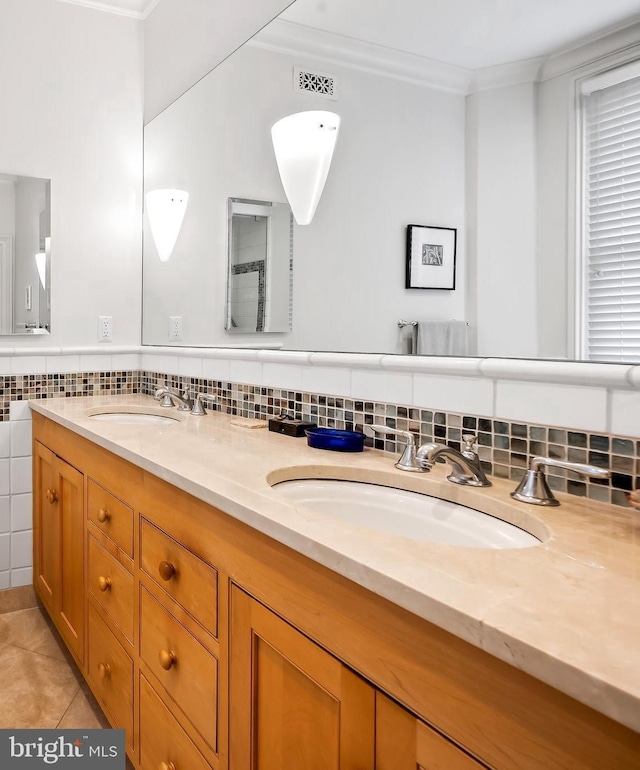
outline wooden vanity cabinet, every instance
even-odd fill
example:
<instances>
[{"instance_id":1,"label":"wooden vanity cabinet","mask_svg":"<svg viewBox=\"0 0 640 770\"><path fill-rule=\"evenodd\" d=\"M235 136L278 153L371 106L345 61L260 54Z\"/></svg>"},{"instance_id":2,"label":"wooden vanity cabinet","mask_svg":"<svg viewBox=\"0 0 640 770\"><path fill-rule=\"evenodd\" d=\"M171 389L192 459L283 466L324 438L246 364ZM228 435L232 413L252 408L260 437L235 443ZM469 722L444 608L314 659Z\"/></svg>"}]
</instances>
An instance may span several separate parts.
<instances>
[{"instance_id":1,"label":"wooden vanity cabinet","mask_svg":"<svg viewBox=\"0 0 640 770\"><path fill-rule=\"evenodd\" d=\"M384 599L40 415L34 413L34 522L35 580L38 593L80 663L86 637L84 674L113 726L127 729L127 752L138 770L425 770L636 770L640 765L640 735L581 704L553 688Z\"/></svg>"},{"instance_id":2,"label":"wooden vanity cabinet","mask_svg":"<svg viewBox=\"0 0 640 770\"><path fill-rule=\"evenodd\" d=\"M34 583L37 592L57 628L80 666L84 661L84 535L84 479L82 473L36 440L33 453L34 473Z\"/></svg>"}]
</instances>

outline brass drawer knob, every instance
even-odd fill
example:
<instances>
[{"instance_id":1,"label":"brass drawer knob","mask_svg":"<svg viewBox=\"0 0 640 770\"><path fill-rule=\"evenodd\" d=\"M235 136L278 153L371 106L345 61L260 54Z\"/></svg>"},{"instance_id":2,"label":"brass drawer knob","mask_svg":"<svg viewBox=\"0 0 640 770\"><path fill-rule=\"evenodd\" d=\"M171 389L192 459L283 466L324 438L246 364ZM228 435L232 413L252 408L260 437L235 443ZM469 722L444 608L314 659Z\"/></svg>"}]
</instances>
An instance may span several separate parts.
<instances>
[{"instance_id":1,"label":"brass drawer knob","mask_svg":"<svg viewBox=\"0 0 640 770\"><path fill-rule=\"evenodd\" d=\"M176 662L176 656L175 652L168 650L162 649L159 653L159 662L161 667L165 670L169 671Z\"/></svg>"},{"instance_id":2,"label":"brass drawer knob","mask_svg":"<svg viewBox=\"0 0 640 770\"><path fill-rule=\"evenodd\" d=\"M100 523L105 523L110 520L111 516L109 509L100 508L97 515L97 518Z\"/></svg>"},{"instance_id":3,"label":"brass drawer knob","mask_svg":"<svg viewBox=\"0 0 640 770\"><path fill-rule=\"evenodd\" d=\"M97 580L99 589L101 592L105 592L110 589L112 584L110 578L102 576L98 576L98 582Z\"/></svg>"},{"instance_id":4,"label":"brass drawer knob","mask_svg":"<svg viewBox=\"0 0 640 770\"><path fill-rule=\"evenodd\" d=\"M176 765L172 762L168 762L168 763L164 761L160 763L159 768L158 770L177 770Z\"/></svg>"},{"instance_id":5,"label":"brass drawer knob","mask_svg":"<svg viewBox=\"0 0 640 770\"><path fill-rule=\"evenodd\" d=\"M55 490L47 489L46 494L47 500L48 500L50 504L55 504L53 503L57 502L58 498L57 494Z\"/></svg>"},{"instance_id":6,"label":"brass drawer knob","mask_svg":"<svg viewBox=\"0 0 640 770\"><path fill-rule=\"evenodd\" d=\"M174 577L176 573L176 569L174 565L166 561L162 561L159 566L158 570L160 575L163 580L168 581Z\"/></svg>"},{"instance_id":7,"label":"brass drawer knob","mask_svg":"<svg viewBox=\"0 0 640 770\"><path fill-rule=\"evenodd\" d=\"M111 673L111 668L109 664L101 662L98 667L99 675L102 680L109 677Z\"/></svg>"}]
</instances>

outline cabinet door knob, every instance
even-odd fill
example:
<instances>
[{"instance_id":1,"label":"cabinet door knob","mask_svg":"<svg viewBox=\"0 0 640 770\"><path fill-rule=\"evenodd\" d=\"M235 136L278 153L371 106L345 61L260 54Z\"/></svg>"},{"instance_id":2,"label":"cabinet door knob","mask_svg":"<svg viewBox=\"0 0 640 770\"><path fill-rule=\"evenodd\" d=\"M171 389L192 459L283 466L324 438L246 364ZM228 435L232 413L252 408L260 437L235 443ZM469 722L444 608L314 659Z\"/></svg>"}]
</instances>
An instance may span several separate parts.
<instances>
[{"instance_id":1,"label":"cabinet door knob","mask_svg":"<svg viewBox=\"0 0 640 770\"><path fill-rule=\"evenodd\" d=\"M166 561L162 561L159 566L159 573L162 579L166 581L170 580L174 577L176 573L176 569L174 565Z\"/></svg>"},{"instance_id":2,"label":"cabinet door knob","mask_svg":"<svg viewBox=\"0 0 640 770\"><path fill-rule=\"evenodd\" d=\"M164 761L160 763L158 770L177 770L176 765L172 762L168 762L168 763Z\"/></svg>"},{"instance_id":3,"label":"cabinet door knob","mask_svg":"<svg viewBox=\"0 0 640 770\"><path fill-rule=\"evenodd\" d=\"M165 670L169 671L176 662L176 657L175 652L168 650L162 649L159 653L159 662L161 667Z\"/></svg>"},{"instance_id":4,"label":"cabinet door knob","mask_svg":"<svg viewBox=\"0 0 640 770\"><path fill-rule=\"evenodd\" d=\"M105 592L111 588L111 579L103 576L98 576L98 587L101 592Z\"/></svg>"},{"instance_id":5,"label":"cabinet door knob","mask_svg":"<svg viewBox=\"0 0 640 770\"><path fill-rule=\"evenodd\" d=\"M48 500L50 504L54 504L58 499L57 493L53 490L51 489L47 489L46 494L47 500Z\"/></svg>"},{"instance_id":6,"label":"cabinet door knob","mask_svg":"<svg viewBox=\"0 0 640 770\"><path fill-rule=\"evenodd\" d=\"M109 664L101 662L98 667L100 679L104 679L110 676L111 672L111 668Z\"/></svg>"},{"instance_id":7,"label":"cabinet door knob","mask_svg":"<svg viewBox=\"0 0 640 770\"><path fill-rule=\"evenodd\" d=\"M97 515L97 518L100 523L104 523L110 520L111 515L108 509L100 508Z\"/></svg>"}]
</instances>

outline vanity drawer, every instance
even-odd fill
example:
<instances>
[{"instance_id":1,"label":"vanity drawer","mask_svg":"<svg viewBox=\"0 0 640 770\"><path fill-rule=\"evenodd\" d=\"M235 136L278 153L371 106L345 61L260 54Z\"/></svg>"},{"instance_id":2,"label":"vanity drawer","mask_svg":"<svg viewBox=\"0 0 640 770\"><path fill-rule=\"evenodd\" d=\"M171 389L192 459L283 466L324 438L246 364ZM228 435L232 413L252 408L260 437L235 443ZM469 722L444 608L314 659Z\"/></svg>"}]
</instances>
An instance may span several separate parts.
<instances>
[{"instance_id":1,"label":"vanity drawer","mask_svg":"<svg viewBox=\"0 0 640 770\"><path fill-rule=\"evenodd\" d=\"M141 658L213 750L217 752L217 697L218 661L145 589L141 587L141 617L140 650Z\"/></svg>"},{"instance_id":2,"label":"vanity drawer","mask_svg":"<svg viewBox=\"0 0 640 770\"><path fill-rule=\"evenodd\" d=\"M89 603L88 616L88 677L97 698L107 712L114 727L125 728L127 743L133 747L133 663L131 659L93 607Z\"/></svg>"},{"instance_id":3,"label":"vanity drawer","mask_svg":"<svg viewBox=\"0 0 640 770\"><path fill-rule=\"evenodd\" d=\"M89 519L126 554L133 559L133 509L89 478L88 483L88 505L87 514Z\"/></svg>"},{"instance_id":4,"label":"vanity drawer","mask_svg":"<svg viewBox=\"0 0 640 770\"><path fill-rule=\"evenodd\" d=\"M209 765L160 699L146 679L140 675L140 760L142 768L152 770L163 767L173 767L188 770L211 770Z\"/></svg>"},{"instance_id":5,"label":"vanity drawer","mask_svg":"<svg viewBox=\"0 0 640 770\"><path fill-rule=\"evenodd\" d=\"M134 583L132 575L112 556L103 548L93 536L89 535L88 564L88 587L91 595L120 629L129 641L133 642L134 618Z\"/></svg>"},{"instance_id":6,"label":"vanity drawer","mask_svg":"<svg viewBox=\"0 0 640 770\"><path fill-rule=\"evenodd\" d=\"M217 638L217 595L218 573L214 568L165 533L143 518L141 533L141 558L142 570L212 634Z\"/></svg>"}]
</instances>

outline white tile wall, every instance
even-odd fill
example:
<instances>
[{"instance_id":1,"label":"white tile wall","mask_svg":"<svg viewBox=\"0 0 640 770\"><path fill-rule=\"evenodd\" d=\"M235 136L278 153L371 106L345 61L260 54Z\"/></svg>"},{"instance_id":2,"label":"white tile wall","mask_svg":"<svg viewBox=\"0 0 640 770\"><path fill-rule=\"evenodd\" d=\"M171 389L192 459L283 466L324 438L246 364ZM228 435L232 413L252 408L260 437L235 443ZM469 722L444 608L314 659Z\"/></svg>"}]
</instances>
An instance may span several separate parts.
<instances>
[{"instance_id":1,"label":"white tile wall","mask_svg":"<svg viewBox=\"0 0 640 770\"><path fill-rule=\"evenodd\" d=\"M0 496L9 495L11 492L10 459L0 459Z\"/></svg>"},{"instance_id":2,"label":"white tile wall","mask_svg":"<svg viewBox=\"0 0 640 770\"><path fill-rule=\"evenodd\" d=\"M5 500L9 503L10 537L10 553L8 566L10 570L9 585L13 587L31 584L32 580L32 429L31 412L26 401L10 402L10 422L0 423L0 448L2 444L2 428L9 428L10 446L10 459L0 459L0 495L11 495L6 497L0 496L0 512ZM9 479L9 490L4 492L3 481L7 475ZM4 569L0 561L0 570ZM8 471L3 465L8 466Z\"/></svg>"},{"instance_id":3,"label":"white tile wall","mask_svg":"<svg viewBox=\"0 0 640 770\"><path fill-rule=\"evenodd\" d=\"M2 496L0 499L0 534L10 532L13 528L12 523L11 500L10 496ZM31 516L30 514L29 520L31 520Z\"/></svg>"},{"instance_id":4,"label":"white tile wall","mask_svg":"<svg viewBox=\"0 0 640 770\"><path fill-rule=\"evenodd\" d=\"M413 404L413 380L411 374L371 370L365 370L353 369L351 377L351 396L357 400L380 401L387 401L400 404Z\"/></svg>"},{"instance_id":5,"label":"white tile wall","mask_svg":"<svg viewBox=\"0 0 640 770\"><path fill-rule=\"evenodd\" d=\"M414 404L423 405L429 409L456 412L463 411L468 414L492 417L494 408L494 384L492 380L475 377L464 377L429 375L414 375ZM460 409L460 404L464 404L464 410Z\"/></svg>"},{"instance_id":6,"label":"white tile wall","mask_svg":"<svg viewBox=\"0 0 640 770\"><path fill-rule=\"evenodd\" d=\"M10 569L10 547L11 537L10 533L0 534L0 572Z\"/></svg>"},{"instance_id":7,"label":"white tile wall","mask_svg":"<svg viewBox=\"0 0 640 770\"><path fill-rule=\"evenodd\" d=\"M11 424L8 422L0 422L0 458L6 458L10 457L11 441Z\"/></svg>"},{"instance_id":8,"label":"white tile wall","mask_svg":"<svg viewBox=\"0 0 640 770\"><path fill-rule=\"evenodd\" d=\"M11 586L11 575L9 571L0 571L0 590L12 587Z\"/></svg>"}]
</instances>

